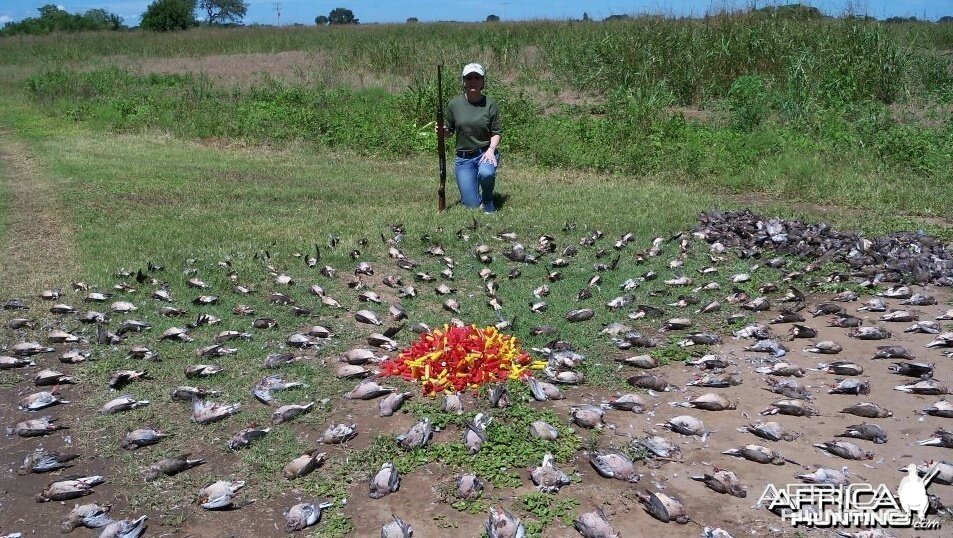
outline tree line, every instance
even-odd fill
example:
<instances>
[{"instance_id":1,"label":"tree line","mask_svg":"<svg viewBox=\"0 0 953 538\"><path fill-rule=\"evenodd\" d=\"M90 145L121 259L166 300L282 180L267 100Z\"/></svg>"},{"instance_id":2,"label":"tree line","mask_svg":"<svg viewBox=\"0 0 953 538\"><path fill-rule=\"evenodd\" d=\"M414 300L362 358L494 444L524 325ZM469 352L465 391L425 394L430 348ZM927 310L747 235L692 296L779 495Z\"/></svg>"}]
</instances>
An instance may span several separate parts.
<instances>
[{"instance_id":1,"label":"tree line","mask_svg":"<svg viewBox=\"0 0 953 538\"><path fill-rule=\"evenodd\" d=\"M211 26L227 26L240 25L247 13L248 4L245 0L154 0L147 8L141 19L140 28L157 31L168 31L183 30L201 25L195 11L204 13L204 23ZM91 9L83 13L72 14L57 6L51 4L38 8L40 16L26 18L17 22L7 22L0 30L0 35L29 34L44 34L60 31L66 32L128 29L120 16L101 9ZM752 13L769 16L803 19L826 18L818 8L797 4L770 6L754 9ZM319 15L314 21L317 26L359 24L359 20L350 9L339 7L331 10L328 15ZM883 22L889 23L917 22L916 17L890 17ZM629 15L609 15L604 21L627 20L633 18ZM486 17L486 22L500 22L500 16L493 14ZM953 16L944 16L937 21L943 24L953 22ZM406 23L418 23L417 17L409 17ZM582 21L592 21L588 14L584 13Z\"/></svg>"}]
</instances>

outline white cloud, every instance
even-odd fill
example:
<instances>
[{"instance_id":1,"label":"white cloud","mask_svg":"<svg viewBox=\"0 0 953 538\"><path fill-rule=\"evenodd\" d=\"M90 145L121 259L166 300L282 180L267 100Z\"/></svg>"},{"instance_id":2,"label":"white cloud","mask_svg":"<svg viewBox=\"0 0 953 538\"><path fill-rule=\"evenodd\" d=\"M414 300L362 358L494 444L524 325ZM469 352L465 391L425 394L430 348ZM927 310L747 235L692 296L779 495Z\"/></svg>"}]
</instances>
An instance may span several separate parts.
<instances>
[{"instance_id":1,"label":"white cloud","mask_svg":"<svg viewBox=\"0 0 953 538\"><path fill-rule=\"evenodd\" d=\"M3 25L9 22L13 22L14 20L13 18L7 15L0 15L0 25Z\"/></svg>"}]
</instances>

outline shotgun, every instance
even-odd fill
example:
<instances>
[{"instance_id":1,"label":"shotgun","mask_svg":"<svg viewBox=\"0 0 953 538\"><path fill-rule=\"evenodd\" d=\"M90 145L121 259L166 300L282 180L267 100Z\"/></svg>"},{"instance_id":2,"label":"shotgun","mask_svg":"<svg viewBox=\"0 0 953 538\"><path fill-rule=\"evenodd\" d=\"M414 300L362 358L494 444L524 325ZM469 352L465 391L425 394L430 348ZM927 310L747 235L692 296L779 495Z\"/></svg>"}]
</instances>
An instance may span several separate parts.
<instances>
[{"instance_id":1,"label":"shotgun","mask_svg":"<svg viewBox=\"0 0 953 538\"><path fill-rule=\"evenodd\" d=\"M442 64L438 64L437 69L438 97L437 95L437 117L436 122L438 127L437 134L439 167L438 212L444 211L446 206L446 165L445 136L442 87Z\"/></svg>"}]
</instances>

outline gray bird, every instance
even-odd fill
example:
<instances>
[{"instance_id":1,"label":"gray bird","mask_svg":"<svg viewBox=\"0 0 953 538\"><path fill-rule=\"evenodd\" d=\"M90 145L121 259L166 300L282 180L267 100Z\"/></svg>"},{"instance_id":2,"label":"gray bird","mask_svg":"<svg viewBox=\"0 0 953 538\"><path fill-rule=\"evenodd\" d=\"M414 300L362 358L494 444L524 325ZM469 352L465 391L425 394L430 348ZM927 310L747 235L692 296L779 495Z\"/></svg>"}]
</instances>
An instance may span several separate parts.
<instances>
[{"instance_id":1,"label":"gray bird","mask_svg":"<svg viewBox=\"0 0 953 538\"><path fill-rule=\"evenodd\" d=\"M611 449L590 452L589 462L601 477L608 478L612 478L633 483L640 481L640 475L636 472L635 465L629 457L619 451Z\"/></svg>"},{"instance_id":2,"label":"gray bird","mask_svg":"<svg viewBox=\"0 0 953 538\"><path fill-rule=\"evenodd\" d=\"M643 447L652 455L656 457L668 459L680 459L681 455L679 447L664 437L658 436L650 435L645 438L633 441L633 446L637 445Z\"/></svg>"},{"instance_id":3,"label":"gray bird","mask_svg":"<svg viewBox=\"0 0 953 538\"><path fill-rule=\"evenodd\" d=\"M620 536L611 526L603 510L601 508L593 512L589 512L581 514L578 519L574 520L573 527L585 538L619 538Z\"/></svg>"},{"instance_id":4,"label":"gray bird","mask_svg":"<svg viewBox=\"0 0 953 538\"><path fill-rule=\"evenodd\" d=\"M201 507L207 510L217 510L229 508L233 506L234 498L238 491L244 487L246 483L245 481L234 481L220 480L209 485L199 491L198 502Z\"/></svg>"},{"instance_id":5,"label":"gray bird","mask_svg":"<svg viewBox=\"0 0 953 538\"><path fill-rule=\"evenodd\" d=\"M627 380L628 384L634 387L663 392L674 390L676 387L672 385L663 377L649 374L643 374L630 377Z\"/></svg>"},{"instance_id":6,"label":"gray bird","mask_svg":"<svg viewBox=\"0 0 953 538\"><path fill-rule=\"evenodd\" d=\"M66 468L71 466L69 462L79 457L78 454L54 452L50 452L40 449L28 453L18 471L19 474L38 473L44 473Z\"/></svg>"},{"instance_id":7,"label":"gray bird","mask_svg":"<svg viewBox=\"0 0 953 538\"><path fill-rule=\"evenodd\" d=\"M600 429L603 425L604 412L600 407L591 405L583 405L578 407L571 407L571 416L572 422L579 426L588 429Z\"/></svg>"},{"instance_id":8,"label":"gray bird","mask_svg":"<svg viewBox=\"0 0 953 538\"><path fill-rule=\"evenodd\" d=\"M631 393L620 396L613 400L607 402L608 406L614 409L626 411L630 411L636 413L641 413L645 411L647 405L643 398L637 394Z\"/></svg>"},{"instance_id":9,"label":"gray bird","mask_svg":"<svg viewBox=\"0 0 953 538\"><path fill-rule=\"evenodd\" d=\"M566 474L555 466L555 459L552 454L547 454L544 455L541 465L532 469L530 475L533 482L537 487L538 491L545 493L557 493L562 487L572 482Z\"/></svg>"},{"instance_id":10,"label":"gray bird","mask_svg":"<svg viewBox=\"0 0 953 538\"><path fill-rule=\"evenodd\" d=\"M644 510L656 519L665 523L673 521L680 524L684 524L690 521L680 500L659 492L647 492L645 493L637 493L640 502L643 506Z\"/></svg>"},{"instance_id":11,"label":"gray bird","mask_svg":"<svg viewBox=\"0 0 953 538\"><path fill-rule=\"evenodd\" d=\"M747 490L735 473L731 471L715 467L712 473L705 473L704 475L690 476L692 480L703 482L709 489L721 494L728 494L740 498L745 498L747 495Z\"/></svg>"},{"instance_id":12,"label":"gray bird","mask_svg":"<svg viewBox=\"0 0 953 538\"><path fill-rule=\"evenodd\" d=\"M782 400L774 402L767 408L760 413L763 415L771 415L778 414L794 416L815 416L820 414L814 407L807 404L802 400L796 399Z\"/></svg>"},{"instance_id":13,"label":"gray bird","mask_svg":"<svg viewBox=\"0 0 953 538\"><path fill-rule=\"evenodd\" d=\"M948 448L953 448L953 432L949 432L941 428L934 432L934 437L921 441L917 441L917 446L936 446Z\"/></svg>"},{"instance_id":14,"label":"gray bird","mask_svg":"<svg viewBox=\"0 0 953 538\"><path fill-rule=\"evenodd\" d=\"M835 437L857 438L874 442L876 444L882 444L887 442L887 434L883 428L875 424L862 423L858 425L851 425L847 427L844 433L835 435Z\"/></svg>"},{"instance_id":15,"label":"gray bird","mask_svg":"<svg viewBox=\"0 0 953 538\"><path fill-rule=\"evenodd\" d=\"M931 406L923 409L922 412L927 415L935 416L945 418L953 418L953 404L945 400L940 400Z\"/></svg>"},{"instance_id":16,"label":"gray bird","mask_svg":"<svg viewBox=\"0 0 953 538\"><path fill-rule=\"evenodd\" d=\"M228 448L233 451L249 447L251 443L264 437L271 431L271 428L266 428L248 427L236 432L230 439L228 443Z\"/></svg>"},{"instance_id":17,"label":"gray bird","mask_svg":"<svg viewBox=\"0 0 953 538\"><path fill-rule=\"evenodd\" d=\"M286 527L286 531L290 532L302 530L319 522L321 518L323 510L333 507L333 503L328 502L317 505L310 503L300 503L293 506L285 513Z\"/></svg>"},{"instance_id":18,"label":"gray bird","mask_svg":"<svg viewBox=\"0 0 953 538\"><path fill-rule=\"evenodd\" d=\"M811 401L815 398L812 393L798 381L793 379L776 380L771 378L766 378L765 382L769 385L765 390L794 399L801 399Z\"/></svg>"},{"instance_id":19,"label":"gray bird","mask_svg":"<svg viewBox=\"0 0 953 538\"><path fill-rule=\"evenodd\" d=\"M529 431L532 436L539 439L550 441L555 441L558 437L558 430L550 424L540 420L532 423L529 427Z\"/></svg>"},{"instance_id":20,"label":"gray bird","mask_svg":"<svg viewBox=\"0 0 953 538\"><path fill-rule=\"evenodd\" d=\"M463 415L463 404L458 392L454 394L447 394L445 395L441 405L441 410L445 412L452 413L459 415Z\"/></svg>"},{"instance_id":21,"label":"gray bird","mask_svg":"<svg viewBox=\"0 0 953 538\"><path fill-rule=\"evenodd\" d=\"M924 395L934 395L951 394L951 390L940 382L932 378L928 378L914 383L910 383L906 385L902 385L894 387L894 390L908 393Z\"/></svg>"},{"instance_id":22,"label":"gray bird","mask_svg":"<svg viewBox=\"0 0 953 538\"><path fill-rule=\"evenodd\" d=\"M391 387L380 386L375 380L362 380L353 390L344 395L345 398L350 399L371 400L395 392L397 388Z\"/></svg>"},{"instance_id":23,"label":"gray bird","mask_svg":"<svg viewBox=\"0 0 953 538\"><path fill-rule=\"evenodd\" d=\"M489 516L485 524L485 530L488 538L525 538L526 532L523 525L518 517L504 509L497 510L494 506L489 508Z\"/></svg>"},{"instance_id":24,"label":"gray bird","mask_svg":"<svg viewBox=\"0 0 953 538\"><path fill-rule=\"evenodd\" d=\"M554 400L559 400L565 398L560 389L554 384L543 381L541 381L531 377L527 382L530 389L531 394L535 400L539 401Z\"/></svg>"},{"instance_id":25,"label":"gray bird","mask_svg":"<svg viewBox=\"0 0 953 538\"><path fill-rule=\"evenodd\" d=\"M61 398L57 390L50 392L44 391L35 393L25 397L19 402L19 409L24 410L37 411L58 404L69 404L70 402Z\"/></svg>"},{"instance_id":26,"label":"gray bird","mask_svg":"<svg viewBox=\"0 0 953 538\"><path fill-rule=\"evenodd\" d=\"M689 406L698 409L710 411L720 411L737 409L737 402L731 402L722 396L714 393L708 393L692 399L685 404L679 404Z\"/></svg>"},{"instance_id":27,"label":"gray bird","mask_svg":"<svg viewBox=\"0 0 953 538\"><path fill-rule=\"evenodd\" d=\"M192 420L199 424L205 425L220 421L236 414L240 411L241 404L237 403L233 404L221 404L199 399L193 400L193 407Z\"/></svg>"},{"instance_id":28,"label":"gray bird","mask_svg":"<svg viewBox=\"0 0 953 538\"><path fill-rule=\"evenodd\" d=\"M688 436L698 436L702 442L706 441L711 432L706 429L703 422L695 417L688 415L683 415L669 419L666 423L658 425L680 434Z\"/></svg>"},{"instance_id":29,"label":"gray bird","mask_svg":"<svg viewBox=\"0 0 953 538\"><path fill-rule=\"evenodd\" d=\"M66 520L61 525L61 532L65 534L71 532L77 528L82 527L93 529L105 527L114 520L108 514L111 508L110 505L101 506L95 503L87 503L89 504L75 505L68 515Z\"/></svg>"},{"instance_id":30,"label":"gray bird","mask_svg":"<svg viewBox=\"0 0 953 538\"><path fill-rule=\"evenodd\" d=\"M272 415L272 422L275 424L280 424L291 420L303 414L309 413L315 404L313 401L303 404L291 404L282 406L275 410Z\"/></svg>"},{"instance_id":31,"label":"gray bird","mask_svg":"<svg viewBox=\"0 0 953 538\"><path fill-rule=\"evenodd\" d=\"M131 410L150 404L149 400L138 400L131 395L127 394L111 400L102 406L100 413L104 415L117 413Z\"/></svg>"},{"instance_id":32,"label":"gray bird","mask_svg":"<svg viewBox=\"0 0 953 538\"><path fill-rule=\"evenodd\" d=\"M874 453L864 450L855 444L845 441L829 441L822 443L814 444L813 446L829 453L845 459L858 460L872 459Z\"/></svg>"},{"instance_id":33,"label":"gray bird","mask_svg":"<svg viewBox=\"0 0 953 538\"><path fill-rule=\"evenodd\" d=\"M805 370L801 367L787 362L781 361L773 363L769 366L756 368L754 372L767 375L785 377L803 377Z\"/></svg>"},{"instance_id":34,"label":"gray bird","mask_svg":"<svg viewBox=\"0 0 953 538\"><path fill-rule=\"evenodd\" d=\"M290 382L285 380L283 374L275 374L263 377L255 386L252 393L255 398L266 405L270 405L274 399L273 393L276 392L304 386L304 384L299 382Z\"/></svg>"},{"instance_id":35,"label":"gray bird","mask_svg":"<svg viewBox=\"0 0 953 538\"><path fill-rule=\"evenodd\" d=\"M140 428L127 433L123 438L121 442L121 447L127 450L132 450L155 444L171 435L154 429L148 428Z\"/></svg>"},{"instance_id":36,"label":"gray bird","mask_svg":"<svg viewBox=\"0 0 953 538\"><path fill-rule=\"evenodd\" d=\"M822 341L816 343L810 347L804 349L805 352L821 354L838 354L843 350L842 346L832 341Z\"/></svg>"},{"instance_id":37,"label":"gray bird","mask_svg":"<svg viewBox=\"0 0 953 538\"><path fill-rule=\"evenodd\" d=\"M891 337L891 332L885 329L878 327L862 327L855 327L848 332L848 336L854 338L862 340L879 340L886 339Z\"/></svg>"},{"instance_id":38,"label":"gray bird","mask_svg":"<svg viewBox=\"0 0 953 538\"><path fill-rule=\"evenodd\" d=\"M67 429L68 427L64 425L53 423L58 419L48 416L44 416L39 418L22 421L16 424L13 429L15 434L21 437L34 437L46 435L62 429Z\"/></svg>"},{"instance_id":39,"label":"gray bird","mask_svg":"<svg viewBox=\"0 0 953 538\"><path fill-rule=\"evenodd\" d=\"M864 371L863 366L859 364L848 361L837 361L830 363L819 363L817 370L837 375L852 376L861 375Z\"/></svg>"},{"instance_id":40,"label":"gray bird","mask_svg":"<svg viewBox=\"0 0 953 538\"><path fill-rule=\"evenodd\" d=\"M397 444L404 450L411 450L425 447L432 437L433 429L429 418L426 417L415 424L406 432L396 436Z\"/></svg>"},{"instance_id":41,"label":"gray bird","mask_svg":"<svg viewBox=\"0 0 953 538\"><path fill-rule=\"evenodd\" d=\"M173 476L179 473L200 465L204 464L206 460L200 459L189 459L190 453L184 453L173 457L164 458L150 465L143 474L144 481L153 481L163 476Z\"/></svg>"},{"instance_id":42,"label":"gray bird","mask_svg":"<svg viewBox=\"0 0 953 538\"><path fill-rule=\"evenodd\" d=\"M872 359L915 359L915 357L909 349L899 345L887 345L885 346L878 346L877 351Z\"/></svg>"},{"instance_id":43,"label":"gray bird","mask_svg":"<svg viewBox=\"0 0 953 538\"><path fill-rule=\"evenodd\" d=\"M464 433L464 445L467 447L470 454L475 454L481 449L487 438L487 434L486 429L492 421L492 417L488 416L483 413L478 413L472 421L466 421L466 429Z\"/></svg>"},{"instance_id":44,"label":"gray bird","mask_svg":"<svg viewBox=\"0 0 953 538\"><path fill-rule=\"evenodd\" d=\"M892 412L882 407L875 403L867 402L862 402L848 407L841 410L841 412L867 418L886 418L894 415Z\"/></svg>"},{"instance_id":45,"label":"gray bird","mask_svg":"<svg viewBox=\"0 0 953 538\"><path fill-rule=\"evenodd\" d=\"M301 455L290 462L283 468L282 474L286 479L291 480L308 475L320 466L326 458L326 453L315 450Z\"/></svg>"},{"instance_id":46,"label":"gray bird","mask_svg":"<svg viewBox=\"0 0 953 538\"><path fill-rule=\"evenodd\" d=\"M385 462L377 473L371 477L369 484L369 496L373 499L379 499L391 493L398 491L400 483L400 476L392 462Z\"/></svg>"},{"instance_id":47,"label":"gray bird","mask_svg":"<svg viewBox=\"0 0 953 538\"><path fill-rule=\"evenodd\" d=\"M896 362L887 367L889 371L900 375L918 378L932 378L934 372L935 364L929 364L913 362Z\"/></svg>"},{"instance_id":48,"label":"gray bird","mask_svg":"<svg viewBox=\"0 0 953 538\"><path fill-rule=\"evenodd\" d=\"M92 488L105 482L105 478L101 476L95 475L61 480L50 483L46 489L35 497L37 502L62 501L73 499L88 495L93 493Z\"/></svg>"},{"instance_id":49,"label":"gray bird","mask_svg":"<svg viewBox=\"0 0 953 538\"><path fill-rule=\"evenodd\" d=\"M139 538L144 532L147 526L146 522L147 516L143 515L135 519L125 519L113 521L104 527L99 538Z\"/></svg>"},{"instance_id":50,"label":"gray bird","mask_svg":"<svg viewBox=\"0 0 953 538\"><path fill-rule=\"evenodd\" d=\"M381 538L413 538L413 530L411 526L395 515L392 521L384 525L381 530Z\"/></svg>"},{"instance_id":51,"label":"gray bird","mask_svg":"<svg viewBox=\"0 0 953 538\"><path fill-rule=\"evenodd\" d=\"M722 452L722 454L728 455L745 459L756 463L765 464L783 465L787 460L779 453L769 448L759 445L749 444L742 447L727 450Z\"/></svg>"},{"instance_id":52,"label":"gray bird","mask_svg":"<svg viewBox=\"0 0 953 538\"><path fill-rule=\"evenodd\" d=\"M749 424L746 426L738 429L738 431L751 433L760 438L776 442L783 440L786 441L794 441L798 436L790 433L786 433L778 422L770 422L762 423L760 422L756 424Z\"/></svg>"},{"instance_id":53,"label":"gray bird","mask_svg":"<svg viewBox=\"0 0 953 538\"><path fill-rule=\"evenodd\" d=\"M848 467L844 466L839 470L820 467L811 473L807 473L797 474L794 476L803 482L813 484L825 484L845 486L849 484L849 478L850 472Z\"/></svg>"},{"instance_id":54,"label":"gray bird","mask_svg":"<svg viewBox=\"0 0 953 538\"><path fill-rule=\"evenodd\" d=\"M457 498L470 501L478 499L482 494L485 485L483 481L478 478L475 474L466 474L460 476L456 483L457 486L455 494Z\"/></svg>"},{"instance_id":55,"label":"gray bird","mask_svg":"<svg viewBox=\"0 0 953 538\"><path fill-rule=\"evenodd\" d=\"M321 442L325 444L342 444L356 437L357 433L356 424L349 425L342 423L338 424L333 424L328 427L322 435Z\"/></svg>"},{"instance_id":56,"label":"gray bird","mask_svg":"<svg viewBox=\"0 0 953 538\"><path fill-rule=\"evenodd\" d=\"M383 417L392 416L395 412L399 410L406 401L413 397L413 392L395 393L390 394L380 401L379 406L379 415Z\"/></svg>"},{"instance_id":57,"label":"gray bird","mask_svg":"<svg viewBox=\"0 0 953 538\"><path fill-rule=\"evenodd\" d=\"M869 395L870 391L870 385L869 381L864 381L854 378L846 378L838 381L837 385L833 386L827 393L831 394Z\"/></svg>"}]
</instances>

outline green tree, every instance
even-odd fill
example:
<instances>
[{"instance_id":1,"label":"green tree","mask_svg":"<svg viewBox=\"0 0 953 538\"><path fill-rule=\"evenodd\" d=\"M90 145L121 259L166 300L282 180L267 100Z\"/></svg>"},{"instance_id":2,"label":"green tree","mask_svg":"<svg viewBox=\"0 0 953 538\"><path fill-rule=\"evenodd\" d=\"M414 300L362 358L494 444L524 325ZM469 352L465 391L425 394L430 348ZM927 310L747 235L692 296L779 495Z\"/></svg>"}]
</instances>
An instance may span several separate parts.
<instances>
[{"instance_id":1,"label":"green tree","mask_svg":"<svg viewBox=\"0 0 953 538\"><path fill-rule=\"evenodd\" d=\"M408 23L415 23L419 22L418 18L414 17L410 17L406 19L407 24Z\"/></svg>"},{"instance_id":2,"label":"green tree","mask_svg":"<svg viewBox=\"0 0 953 538\"><path fill-rule=\"evenodd\" d=\"M41 16L26 18L18 22L6 23L1 31L0 35L29 34L43 34L60 31L78 31L117 30L123 28L121 17L101 9L92 9L82 14L72 14L51 4L37 8Z\"/></svg>"},{"instance_id":3,"label":"green tree","mask_svg":"<svg viewBox=\"0 0 953 538\"><path fill-rule=\"evenodd\" d=\"M200 0L199 7L207 13L207 22L209 25L222 24L240 24L242 20L247 13L248 5L244 0Z\"/></svg>"},{"instance_id":4,"label":"green tree","mask_svg":"<svg viewBox=\"0 0 953 538\"><path fill-rule=\"evenodd\" d=\"M332 10L329 14L329 24L359 24L359 20L355 17L353 12L349 9L339 7Z\"/></svg>"},{"instance_id":5,"label":"green tree","mask_svg":"<svg viewBox=\"0 0 953 538\"><path fill-rule=\"evenodd\" d=\"M319 15L321 16L317 16L315 20L315 24L319 26L325 26L329 24L329 19L328 17L324 15Z\"/></svg>"},{"instance_id":6,"label":"green tree","mask_svg":"<svg viewBox=\"0 0 953 538\"><path fill-rule=\"evenodd\" d=\"M500 17L494 14L492 14L487 16L486 21L487 22L498 22L500 21Z\"/></svg>"},{"instance_id":7,"label":"green tree","mask_svg":"<svg viewBox=\"0 0 953 538\"><path fill-rule=\"evenodd\" d=\"M141 20L140 26L144 29L158 31L171 31L188 29L197 25L195 16L196 0L155 0L147 9Z\"/></svg>"}]
</instances>

